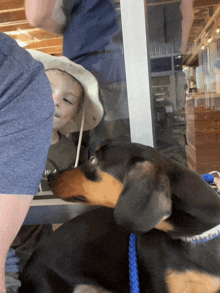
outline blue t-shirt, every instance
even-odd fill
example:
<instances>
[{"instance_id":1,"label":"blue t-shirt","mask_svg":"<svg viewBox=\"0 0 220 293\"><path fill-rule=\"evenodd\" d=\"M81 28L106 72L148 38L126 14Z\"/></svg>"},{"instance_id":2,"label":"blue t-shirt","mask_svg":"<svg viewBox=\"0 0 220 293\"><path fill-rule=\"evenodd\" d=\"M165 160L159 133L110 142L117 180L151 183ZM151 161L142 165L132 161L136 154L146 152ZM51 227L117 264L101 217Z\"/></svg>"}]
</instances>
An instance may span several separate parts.
<instances>
[{"instance_id":1,"label":"blue t-shirt","mask_svg":"<svg viewBox=\"0 0 220 293\"><path fill-rule=\"evenodd\" d=\"M0 130L0 194L26 194L33 195L37 194L40 181L46 164L48 151L50 146L52 133L54 109L55 110L50 84L45 73L43 65L39 62L33 59L27 51L18 46L16 42L5 34L0 33Z\"/></svg>"}]
</instances>

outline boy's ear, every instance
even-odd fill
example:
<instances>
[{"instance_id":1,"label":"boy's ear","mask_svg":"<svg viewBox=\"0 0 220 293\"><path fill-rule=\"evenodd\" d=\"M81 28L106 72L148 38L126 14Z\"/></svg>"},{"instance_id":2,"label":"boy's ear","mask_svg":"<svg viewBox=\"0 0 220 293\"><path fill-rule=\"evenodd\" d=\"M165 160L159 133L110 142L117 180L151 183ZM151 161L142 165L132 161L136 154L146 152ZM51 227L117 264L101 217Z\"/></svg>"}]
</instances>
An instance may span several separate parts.
<instances>
[{"instance_id":1,"label":"boy's ear","mask_svg":"<svg viewBox=\"0 0 220 293\"><path fill-rule=\"evenodd\" d=\"M115 208L114 214L116 222L131 232L140 232L144 233L152 229L160 223L164 219L170 216L172 207L170 183L166 174L157 168L155 164L148 161L142 161L134 164L130 169L125 180L123 189Z\"/></svg>"}]
</instances>

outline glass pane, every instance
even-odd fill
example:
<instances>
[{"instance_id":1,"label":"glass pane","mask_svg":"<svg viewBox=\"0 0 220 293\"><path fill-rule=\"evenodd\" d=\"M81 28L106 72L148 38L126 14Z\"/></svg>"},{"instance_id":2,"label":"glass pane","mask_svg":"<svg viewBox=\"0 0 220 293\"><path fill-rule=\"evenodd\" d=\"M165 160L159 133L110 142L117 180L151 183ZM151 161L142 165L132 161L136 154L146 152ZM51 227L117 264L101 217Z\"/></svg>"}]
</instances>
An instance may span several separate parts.
<instances>
[{"instance_id":1,"label":"glass pane","mask_svg":"<svg viewBox=\"0 0 220 293\"><path fill-rule=\"evenodd\" d=\"M157 5L147 3L147 17L149 52L151 68L151 94L154 116L155 134L156 148L173 160L176 161L201 174L208 173L214 171L220 172L220 62L220 32L219 12L216 12L216 21L207 26L205 34L201 34L197 41L194 37L194 42L188 50L186 56L182 56L180 51L182 34L182 19L180 11L180 3L173 3ZM192 45L197 44L196 50Z\"/></svg>"},{"instance_id":2,"label":"glass pane","mask_svg":"<svg viewBox=\"0 0 220 293\"><path fill-rule=\"evenodd\" d=\"M121 11L119 1L104 0L83 1L73 1L70 6L70 1L64 1L64 6L68 11L68 23L63 36L63 55L72 61L81 65L95 76L99 85L99 95L104 107L105 114L101 122L94 129L83 131L82 141L80 149L79 164L85 162L104 141L130 141L130 132L128 106L124 56L121 22ZM79 131L65 134L68 138L73 141L77 148L79 140ZM45 177L41 185L41 191L39 194L43 195L50 190ZM50 167L46 168L46 175L50 174L50 170L57 171L50 161ZM88 120L85 113L85 121Z\"/></svg>"},{"instance_id":3,"label":"glass pane","mask_svg":"<svg viewBox=\"0 0 220 293\"><path fill-rule=\"evenodd\" d=\"M216 31L212 31L212 38L204 43L205 45L198 53L198 66L191 68L186 68L186 74L192 81L192 74L197 89L186 94L186 131L187 147L186 145L188 167L200 173L208 173L214 171L220 172L220 127L219 129L220 121L220 83L219 64L220 66L219 57L219 45L220 35Z\"/></svg>"},{"instance_id":4,"label":"glass pane","mask_svg":"<svg viewBox=\"0 0 220 293\"><path fill-rule=\"evenodd\" d=\"M183 60L182 59L182 55L178 55L180 56L175 56L174 59L174 70L177 71L182 71L182 64Z\"/></svg>"},{"instance_id":5,"label":"glass pane","mask_svg":"<svg viewBox=\"0 0 220 293\"><path fill-rule=\"evenodd\" d=\"M158 58L152 59L150 60L151 66L151 72L156 72L167 71L171 71L172 69L171 57L166 57L164 58Z\"/></svg>"},{"instance_id":6,"label":"glass pane","mask_svg":"<svg viewBox=\"0 0 220 293\"><path fill-rule=\"evenodd\" d=\"M80 1L76 1L72 9L70 21L64 36L63 49L63 54L75 62L80 64L95 75L99 83L100 94L105 110L105 115L103 123L93 130L83 134L83 144L90 144L90 155L98 147L101 141L111 140L124 141L130 141L130 133L128 107L126 82L122 34L121 21L121 11L119 1L105 0L107 1L97 0L92 1L86 0L84 4ZM77 134L71 136L75 141L78 139Z\"/></svg>"},{"instance_id":7,"label":"glass pane","mask_svg":"<svg viewBox=\"0 0 220 293\"><path fill-rule=\"evenodd\" d=\"M155 147L160 151L173 160L187 167L187 160L185 148L186 143L185 136L186 125L185 116L185 97L186 83L185 76L182 65L183 59L180 51L182 31L182 15L180 9L180 3L170 3L158 5L147 5L147 19L149 52L151 68L151 95L154 115Z\"/></svg>"}]
</instances>

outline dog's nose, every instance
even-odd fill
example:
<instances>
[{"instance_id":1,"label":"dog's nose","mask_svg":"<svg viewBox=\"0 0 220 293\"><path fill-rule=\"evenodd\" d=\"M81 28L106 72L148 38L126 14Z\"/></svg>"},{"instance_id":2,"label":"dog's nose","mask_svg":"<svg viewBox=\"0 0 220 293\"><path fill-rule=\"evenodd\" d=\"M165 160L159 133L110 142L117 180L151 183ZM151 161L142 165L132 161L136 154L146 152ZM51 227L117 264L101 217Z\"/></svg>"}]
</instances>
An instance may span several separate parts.
<instances>
[{"instance_id":1,"label":"dog's nose","mask_svg":"<svg viewBox=\"0 0 220 293\"><path fill-rule=\"evenodd\" d=\"M57 173L52 173L47 176L47 181L49 186L52 187L52 186L56 179Z\"/></svg>"},{"instance_id":2,"label":"dog's nose","mask_svg":"<svg viewBox=\"0 0 220 293\"><path fill-rule=\"evenodd\" d=\"M74 169L74 168L71 164L71 166L64 170L62 170L62 171L57 168L55 169L59 170L54 173L50 173L48 176L47 174L47 180L48 184L52 189L53 185L58 178L64 173L66 172Z\"/></svg>"}]
</instances>

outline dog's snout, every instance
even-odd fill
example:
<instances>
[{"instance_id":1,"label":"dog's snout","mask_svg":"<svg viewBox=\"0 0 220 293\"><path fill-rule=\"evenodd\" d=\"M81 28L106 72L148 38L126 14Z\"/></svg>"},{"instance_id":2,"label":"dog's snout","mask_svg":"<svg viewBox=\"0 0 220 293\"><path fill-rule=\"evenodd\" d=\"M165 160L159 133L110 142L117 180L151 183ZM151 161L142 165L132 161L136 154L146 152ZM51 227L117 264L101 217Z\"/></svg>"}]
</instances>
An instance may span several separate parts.
<instances>
[{"instance_id":1,"label":"dog's snout","mask_svg":"<svg viewBox=\"0 0 220 293\"><path fill-rule=\"evenodd\" d=\"M57 173L52 173L48 175L47 178L48 183L51 188L56 179Z\"/></svg>"}]
</instances>

